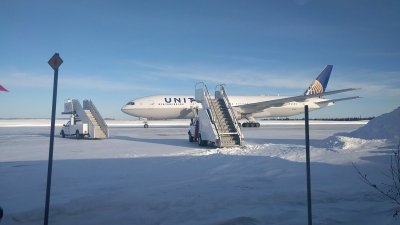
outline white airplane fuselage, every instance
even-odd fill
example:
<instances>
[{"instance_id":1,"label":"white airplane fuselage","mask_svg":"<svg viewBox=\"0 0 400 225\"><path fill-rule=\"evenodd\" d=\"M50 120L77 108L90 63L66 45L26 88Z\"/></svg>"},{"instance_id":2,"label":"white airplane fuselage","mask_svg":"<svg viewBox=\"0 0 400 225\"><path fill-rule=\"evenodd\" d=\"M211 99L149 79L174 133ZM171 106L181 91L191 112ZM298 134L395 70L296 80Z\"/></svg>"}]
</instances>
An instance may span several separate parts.
<instances>
[{"instance_id":1,"label":"white airplane fuselage","mask_svg":"<svg viewBox=\"0 0 400 225\"><path fill-rule=\"evenodd\" d=\"M330 99L325 99L324 96L336 94L344 92L356 90L357 89L351 88L330 91L326 91L330 75L332 71L333 65L327 65L317 77L311 83L302 95L292 96L228 96L228 99L236 115L236 119L247 119L250 123L245 125L256 125L255 118L278 117L287 117L297 115L304 113L304 106L308 105L309 112L315 110L329 106L334 105L335 102L359 98L359 96L355 96L343 98ZM179 119L192 118L195 116L193 112L197 108L202 108L201 104L196 102L193 96L173 95L164 96L160 95L140 98L132 101L125 105L121 110L125 113L133 116L156 120L157 119Z\"/></svg>"},{"instance_id":2,"label":"white airplane fuselage","mask_svg":"<svg viewBox=\"0 0 400 225\"><path fill-rule=\"evenodd\" d=\"M166 96L152 96L140 98L132 101L125 105L121 110L125 113L132 116L145 118L154 120L167 119L189 119L194 117L193 108L201 108L201 104L196 102L193 96ZM255 113L253 113L248 117L255 118L278 117L285 117L297 115L304 112L304 105L308 105L310 111L316 110L328 106L333 105L333 103L320 104L316 104L316 102L321 102L327 100L322 98L311 98L304 102L290 102L278 107L271 107ZM235 112L238 119L246 118L239 110L238 106L253 103L278 99L288 97L286 96L227 96Z\"/></svg>"}]
</instances>

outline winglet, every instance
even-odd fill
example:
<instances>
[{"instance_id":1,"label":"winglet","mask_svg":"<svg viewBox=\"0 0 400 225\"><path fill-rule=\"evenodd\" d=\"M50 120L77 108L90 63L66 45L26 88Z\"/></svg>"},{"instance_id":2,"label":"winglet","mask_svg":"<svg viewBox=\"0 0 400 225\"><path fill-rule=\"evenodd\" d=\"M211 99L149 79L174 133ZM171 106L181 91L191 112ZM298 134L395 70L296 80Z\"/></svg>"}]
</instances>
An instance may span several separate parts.
<instances>
[{"instance_id":1,"label":"winglet","mask_svg":"<svg viewBox=\"0 0 400 225\"><path fill-rule=\"evenodd\" d=\"M313 81L305 92L304 95L316 94L325 92L333 67L333 65L327 65L324 70L320 73L318 77Z\"/></svg>"},{"instance_id":2,"label":"winglet","mask_svg":"<svg viewBox=\"0 0 400 225\"><path fill-rule=\"evenodd\" d=\"M3 91L8 92L7 88L6 90L1 84L0 87L0 91Z\"/></svg>"}]
</instances>

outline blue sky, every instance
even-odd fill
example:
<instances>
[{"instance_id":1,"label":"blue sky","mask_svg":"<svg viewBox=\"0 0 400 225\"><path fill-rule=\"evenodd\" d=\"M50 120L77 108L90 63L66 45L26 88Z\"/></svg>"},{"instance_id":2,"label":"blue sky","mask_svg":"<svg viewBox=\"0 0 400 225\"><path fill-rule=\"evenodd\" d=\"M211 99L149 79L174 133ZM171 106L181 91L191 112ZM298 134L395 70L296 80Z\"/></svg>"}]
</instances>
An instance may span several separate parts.
<instances>
[{"instance_id":1,"label":"blue sky","mask_svg":"<svg viewBox=\"0 0 400 225\"><path fill-rule=\"evenodd\" d=\"M11 92L0 94L0 118L49 118L51 114L53 72L47 62L56 51L64 61L60 68L57 116L61 116L64 100L68 98L92 99L103 116L121 119L130 118L119 110L129 100L144 96L164 94L193 94L195 82L205 81L212 90L216 84L226 83L228 95L301 95L311 82L328 63L335 66L327 89L354 87L362 89L346 95L361 95L362 99L338 103L334 106L312 113L311 117L376 116L397 108L400 102L400 0L363 1L334 0L240 1L107 1L103 0L53 1L1 0L0 5L0 83Z\"/></svg>"}]
</instances>

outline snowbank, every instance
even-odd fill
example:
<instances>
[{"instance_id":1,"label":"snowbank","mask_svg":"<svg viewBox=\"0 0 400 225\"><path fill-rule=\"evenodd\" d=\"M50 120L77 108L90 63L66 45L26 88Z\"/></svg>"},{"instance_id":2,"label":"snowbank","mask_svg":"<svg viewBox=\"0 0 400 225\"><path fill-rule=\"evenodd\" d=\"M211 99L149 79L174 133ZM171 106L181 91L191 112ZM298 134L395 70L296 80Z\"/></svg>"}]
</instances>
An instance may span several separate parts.
<instances>
[{"instance_id":1,"label":"snowbank","mask_svg":"<svg viewBox=\"0 0 400 225\"><path fill-rule=\"evenodd\" d=\"M361 149L365 147L372 148L370 147L377 148L386 145L386 139L380 139L368 140L360 138L349 137L345 136L332 136L324 140L322 147L324 147L332 149L339 149L346 150Z\"/></svg>"},{"instance_id":2,"label":"snowbank","mask_svg":"<svg viewBox=\"0 0 400 225\"><path fill-rule=\"evenodd\" d=\"M373 119L364 126L354 131L349 133L349 136L369 140L374 139L378 139L399 140L400 136L400 107L389 113L383 114Z\"/></svg>"},{"instance_id":3,"label":"snowbank","mask_svg":"<svg viewBox=\"0 0 400 225\"><path fill-rule=\"evenodd\" d=\"M347 133L337 133L334 135L325 139L320 146L322 147L347 150L352 149L358 149L362 148L366 146L373 146L378 147L383 145L387 142L398 142L400 139L400 107L389 113L383 114L373 119L363 126L354 131Z\"/></svg>"}]
</instances>

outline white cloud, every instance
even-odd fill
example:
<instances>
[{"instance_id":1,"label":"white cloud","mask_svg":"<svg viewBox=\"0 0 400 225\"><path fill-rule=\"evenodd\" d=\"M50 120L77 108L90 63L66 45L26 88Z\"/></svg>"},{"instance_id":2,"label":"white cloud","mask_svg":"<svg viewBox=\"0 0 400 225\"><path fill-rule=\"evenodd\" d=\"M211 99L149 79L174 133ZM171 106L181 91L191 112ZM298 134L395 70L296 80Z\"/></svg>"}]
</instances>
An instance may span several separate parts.
<instances>
[{"instance_id":1,"label":"white cloud","mask_svg":"<svg viewBox=\"0 0 400 225\"><path fill-rule=\"evenodd\" d=\"M171 79L201 81L225 84L231 84L252 87L261 87L295 89L305 89L312 81L318 75L319 71L313 71L309 70L297 71L273 72L261 70L243 69L230 69L212 68L204 66L177 66L153 64L133 61L132 64L145 74L150 74L156 78L167 77ZM365 96L378 95L400 96L400 87L397 85L400 81L400 72L396 72L366 71L364 69L356 71L356 70L348 72L353 76L338 74L333 81L330 81L329 90L345 88L361 88L359 93ZM360 77L366 77L363 81L358 80L354 81Z\"/></svg>"},{"instance_id":2,"label":"white cloud","mask_svg":"<svg viewBox=\"0 0 400 225\"><path fill-rule=\"evenodd\" d=\"M31 74L23 72L13 72L15 73L10 73L6 74L2 73L1 75L2 79L2 82L6 85L10 87L20 87L41 88L47 88L52 86L53 82L53 76L48 76Z\"/></svg>"},{"instance_id":3,"label":"white cloud","mask_svg":"<svg viewBox=\"0 0 400 225\"><path fill-rule=\"evenodd\" d=\"M59 77L59 87L64 88L99 90L102 91L144 91L158 93L162 92L169 93L177 88L163 85L162 81L166 79L194 82L203 81L207 83L212 83L241 86L246 87L263 87L277 89L287 89L298 90L306 89L311 82L318 74L319 70L288 71L290 70L273 72L260 69L237 69L206 66L190 65L182 66L158 64L138 61L130 61L128 66L131 76L126 76L119 75L121 79L116 79L117 76L111 77L103 77L91 75L64 75ZM360 95L367 96L380 95L400 96L400 88L398 85L400 82L400 72L377 72L365 71L364 69L358 71L354 70L349 72L352 76L345 75L341 72L334 75L335 79L330 81L329 89L331 90L350 87L361 88ZM53 75L34 74L22 72L17 72L5 74L0 72L1 82L5 85L9 87L51 88L53 80ZM366 77L361 82L358 77Z\"/></svg>"},{"instance_id":4,"label":"white cloud","mask_svg":"<svg viewBox=\"0 0 400 225\"><path fill-rule=\"evenodd\" d=\"M335 87L346 88L352 87L355 88L361 88L360 93L365 96L400 96L400 72L392 72L370 71L362 69L348 72L351 76L347 75L335 80L334 85ZM360 80L360 77L365 78ZM346 80L343 79L346 78Z\"/></svg>"},{"instance_id":5,"label":"white cloud","mask_svg":"<svg viewBox=\"0 0 400 225\"><path fill-rule=\"evenodd\" d=\"M152 91L159 90L159 88L146 86L145 85L132 82L126 83L128 82L117 81L106 79L100 77L84 75L64 75L59 77L58 82L59 88L64 88L77 89L109 91L128 91L139 90ZM53 82L53 75L46 75L30 73L22 72L15 72L13 73L1 74L2 81L6 86L11 87L43 88L52 88Z\"/></svg>"},{"instance_id":6,"label":"white cloud","mask_svg":"<svg viewBox=\"0 0 400 225\"><path fill-rule=\"evenodd\" d=\"M131 61L132 65L138 69L137 73L140 73L144 76L150 75L159 78L170 78L181 80L187 80L211 82L217 83L230 84L258 87L275 87L296 89L301 88L306 88L316 76L313 75L309 76L310 72L294 72L290 74L271 73L267 71L247 69L230 69L212 68L205 66L180 66L180 67L168 65L162 65L139 62L140 61Z\"/></svg>"}]
</instances>

